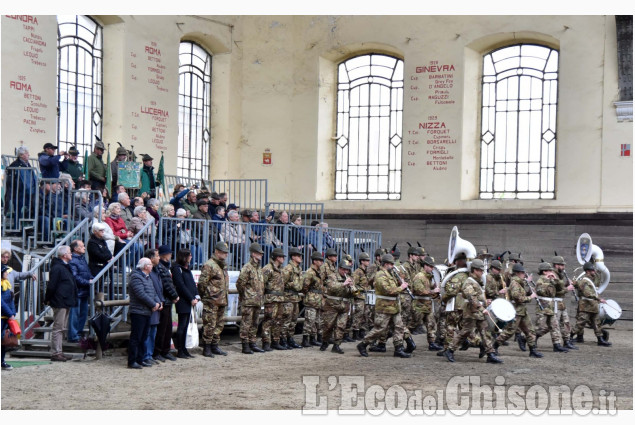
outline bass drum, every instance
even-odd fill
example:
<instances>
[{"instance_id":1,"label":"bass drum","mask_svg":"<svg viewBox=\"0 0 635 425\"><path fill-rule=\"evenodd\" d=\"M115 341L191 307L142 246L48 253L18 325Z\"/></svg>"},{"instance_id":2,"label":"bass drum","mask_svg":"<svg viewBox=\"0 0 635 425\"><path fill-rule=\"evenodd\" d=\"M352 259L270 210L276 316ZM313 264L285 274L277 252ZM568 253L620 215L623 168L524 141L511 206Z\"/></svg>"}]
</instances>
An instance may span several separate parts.
<instances>
[{"instance_id":1,"label":"bass drum","mask_svg":"<svg viewBox=\"0 0 635 425\"><path fill-rule=\"evenodd\" d=\"M502 298L494 299L487 308L490 318L487 320L490 332L498 332L497 326L502 330L515 320L516 311L512 303Z\"/></svg>"},{"instance_id":2,"label":"bass drum","mask_svg":"<svg viewBox=\"0 0 635 425\"><path fill-rule=\"evenodd\" d=\"M620 318L622 313L622 309L616 301L610 299L603 303L599 303L599 313L598 318L600 325L607 325L609 326L613 324Z\"/></svg>"}]
</instances>

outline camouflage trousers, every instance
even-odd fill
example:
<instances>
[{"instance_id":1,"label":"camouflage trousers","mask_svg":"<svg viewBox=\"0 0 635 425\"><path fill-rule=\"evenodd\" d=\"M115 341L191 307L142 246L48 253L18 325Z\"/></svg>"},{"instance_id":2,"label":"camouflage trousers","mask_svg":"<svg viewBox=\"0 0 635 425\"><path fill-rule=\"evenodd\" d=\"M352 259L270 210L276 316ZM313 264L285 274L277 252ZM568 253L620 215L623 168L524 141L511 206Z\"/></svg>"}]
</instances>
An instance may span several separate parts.
<instances>
[{"instance_id":1,"label":"camouflage trousers","mask_svg":"<svg viewBox=\"0 0 635 425\"><path fill-rule=\"evenodd\" d=\"M601 327L598 322L598 313L592 313L581 311L579 311L576 320L576 324L573 330L573 334L583 334L584 327L587 325L591 327L594 331L595 336L598 337L602 336Z\"/></svg>"},{"instance_id":2,"label":"camouflage trousers","mask_svg":"<svg viewBox=\"0 0 635 425\"><path fill-rule=\"evenodd\" d=\"M353 299L352 303L353 305L352 312L349 316L347 324L346 332L354 331L358 331L361 329L366 329L365 300L361 299Z\"/></svg>"},{"instance_id":3,"label":"camouflage trousers","mask_svg":"<svg viewBox=\"0 0 635 425\"><path fill-rule=\"evenodd\" d=\"M518 330L522 331L525 335L527 339L527 343L530 348L536 347L536 333L532 322L529 314L522 316L516 316L514 322L510 323L504 330L504 332L497 337L496 340L498 343L502 343L506 341L510 338L514 336Z\"/></svg>"},{"instance_id":4,"label":"camouflage trousers","mask_svg":"<svg viewBox=\"0 0 635 425\"><path fill-rule=\"evenodd\" d=\"M373 322L374 324L375 305L367 304L365 304L364 311L364 324L362 328L363 329L367 331L371 329Z\"/></svg>"},{"instance_id":5,"label":"camouflage trousers","mask_svg":"<svg viewBox=\"0 0 635 425\"><path fill-rule=\"evenodd\" d=\"M239 334L242 342L246 342L255 343L258 328L259 316L261 308L260 306L241 306L241 312L242 316Z\"/></svg>"},{"instance_id":6,"label":"camouflage trousers","mask_svg":"<svg viewBox=\"0 0 635 425\"><path fill-rule=\"evenodd\" d=\"M454 333L454 337L448 347L448 350L455 351L457 347L463 340L468 339L473 334L479 334L486 353L490 353L495 352L492 343L492 338L488 329L488 324L487 319L481 320L471 318L463 317L460 330Z\"/></svg>"},{"instance_id":7,"label":"camouflage trousers","mask_svg":"<svg viewBox=\"0 0 635 425\"><path fill-rule=\"evenodd\" d=\"M262 326L261 338L263 343L271 343L272 341L276 341L280 339L283 323L283 302L273 302L271 303L265 303L264 308L264 316Z\"/></svg>"},{"instance_id":8,"label":"camouflage trousers","mask_svg":"<svg viewBox=\"0 0 635 425\"><path fill-rule=\"evenodd\" d=\"M454 338L455 334L458 330L461 321L462 311L458 310L449 311L444 314L445 318L445 326L444 349L447 350Z\"/></svg>"},{"instance_id":9,"label":"camouflage trousers","mask_svg":"<svg viewBox=\"0 0 635 425\"><path fill-rule=\"evenodd\" d=\"M377 340L385 339L385 337L392 326L393 330L393 343L394 347L403 346L405 327L400 313L391 314L376 312L373 329L369 332L363 340L363 343L369 344Z\"/></svg>"},{"instance_id":10,"label":"camouflage trousers","mask_svg":"<svg viewBox=\"0 0 635 425\"><path fill-rule=\"evenodd\" d=\"M561 334L565 344L570 340L570 336L572 329L569 317L566 308L561 309L559 308L556 314L556 319L561 328Z\"/></svg>"},{"instance_id":11,"label":"camouflage trousers","mask_svg":"<svg viewBox=\"0 0 635 425\"><path fill-rule=\"evenodd\" d=\"M400 299L401 309L401 317L404 324L410 323L412 312L412 298L407 294L403 293L399 295Z\"/></svg>"},{"instance_id":12,"label":"camouflage trousers","mask_svg":"<svg viewBox=\"0 0 635 425\"><path fill-rule=\"evenodd\" d=\"M322 327L321 314L321 310L317 309L313 307L305 307L304 313L304 317L303 336L316 336L321 328Z\"/></svg>"},{"instance_id":13,"label":"camouflage trousers","mask_svg":"<svg viewBox=\"0 0 635 425\"><path fill-rule=\"evenodd\" d=\"M428 343L434 342L436 337L436 323L434 314L432 312L424 313L420 309L413 308L410 323L408 326L409 330L412 332L421 324L425 325L427 338Z\"/></svg>"},{"instance_id":14,"label":"camouflage trousers","mask_svg":"<svg viewBox=\"0 0 635 425\"><path fill-rule=\"evenodd\" d=\"M293 337L295 333L295 329L299 315L299 302L284 302L283 305L283 317L284 323L282 329L281 336L286 338Z\"/></svg>"},{"instance_id":15,"label":"camouflage trousers","mask_svg":"<svg viewBox=\"0 0 635 425\"><path fill-rule=\"evenodd\" d=\"M204 302L202 315L203 325L203 343L208 344L212 343L217 344L220 340L220 336L224 326L224 321L226 306L209 305Z\"/></svg>"},{"instance_id":16,"label":"camouflage trousers","mask_svg":"<svg viewBox=\"0 0 635 425\"><path fill-rule=\"evenodd\" d=\"M438 316L437 321L437 338L441 341L445 341L446 337L446 314L443 310Z\"/></svg>"},{"instance_id":17,"label":"camouflage trousers","mask_svg":"<svg viewBox=\"0 0 635 425\"><path fill-rule=\"evenodd\" d=\"M536 325L538 329L536 331L536 336L537 338L542 336L549 332L551 336L552 342L554 344L562 344L562 337L559 324L556 315L549 315L545 314L537 313L537 320Z\"/></svg>"},{"instance_id":18,"label":"camouflage trousers","mask_svg":"<svg viewBox=\"0 0 635 425\"><path fill-rule=\"evenodd\" d=\"M349 308L350 310L350 302L346 300L339 301L335 300L325 299L322 315L323 324L322 331L322 337L324 341L328 341L332 337L335 344L340 344L342 340L348 318Z\"/></svg>"}]
</instances>

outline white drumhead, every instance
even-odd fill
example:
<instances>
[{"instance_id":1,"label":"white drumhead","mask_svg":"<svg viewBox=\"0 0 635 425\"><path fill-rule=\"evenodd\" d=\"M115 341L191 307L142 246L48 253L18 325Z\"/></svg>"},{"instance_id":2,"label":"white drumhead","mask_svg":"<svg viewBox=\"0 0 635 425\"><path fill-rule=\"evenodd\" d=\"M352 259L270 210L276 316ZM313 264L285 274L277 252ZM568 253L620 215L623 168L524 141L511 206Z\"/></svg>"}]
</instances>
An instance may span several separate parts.
<instances>
[{"instance_id":1,"label":"white drumhead","mask_svg":"<svg viewBox=\"0 0 635 425\"><path fill-rule=\"evenodd\" d=\"M513 320L516 315L516 311L512 303L502 298L498 298L493 300L489 307L489 308L495 315L499 319L507 322Z\"/></svg>"},{"instance_id":2,"label":"white drumhead","mask_svg":"<svg viewBox=\"0 0 635 425\"><path fill-rule=\"evenodd\" d=\"M606 305L600 304L604 310L606 316L613 320L618 320L622 314L622 310L618 303L616 301L612 300L608 299L610 300L606 300Z\"/></svg>"}]
</instances>

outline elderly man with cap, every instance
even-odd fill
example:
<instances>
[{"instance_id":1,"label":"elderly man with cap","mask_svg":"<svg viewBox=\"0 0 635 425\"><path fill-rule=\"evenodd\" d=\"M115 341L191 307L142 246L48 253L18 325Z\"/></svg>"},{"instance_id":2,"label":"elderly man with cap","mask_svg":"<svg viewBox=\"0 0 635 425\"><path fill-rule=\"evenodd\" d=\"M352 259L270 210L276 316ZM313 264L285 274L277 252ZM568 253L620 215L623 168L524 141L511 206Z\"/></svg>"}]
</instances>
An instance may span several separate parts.
<instances>
[{"instance_id":1,"label":"elderly man with cap","mask_svg":"<svg viewBox=\"0 0 635 425\"><path fill-rule=\"evenodd\" d=\"M387 334L388 330L393 326L394 357L408 358L412 355L403 351L403 337L405 328L400 313L399 294L409 286L406 282L399 283L392 271L395 262L394 257L390 254L384 254L381 258L381 269L376 273L374 287L376 294L375 317L373 328L357 346L358 350L363 357L369 357L366 348L369 344Z\"/></svg>"},{"instance_id":2,"label":"elderly man with cap","mask_svg":"<svg viewBox=\"0 0 635 425\"><path fill-rule=\"evenodd\" d=\"M444 348L435 343L436 333L436 327L433 303L433 298L437 298L440 291L432 281L433 277L432 271L434 267L434 262L431 257L425 256L421 261L422 270L413 277L412 284L412 292L414 296L412 303L412 314L409 327L411 334L419 323L423 323L427 332L427 339L430 351L439 351Z\"/></svg>"},{"instance_id":3,"label":"elderly man with cap","mask_svg":"<svg viewBox=\"0 0 635 425\"><path fill-rule=\"evenodd\" d=\"M488 328L488 323L486 317L490 315L487 306L490 302L486 300L484 291L481 286L482 276L485 271L485 266L482 260L478 259L474 259L470 265L470 274L460 287L460 292L465 300L460 331L455 334L453 339L445 353L446 358L451 362L455 361L453 354L460 342L467 339L474 330L480 334L481 338L481 348L479 358L487 354L487 363L502 363L502 360L496 356L495 351L492 345L492 340Z\"/></svg>"},{"instance_id":4,"label":"elderly man with cap","mask_svg":"<svg viewBox=\"0 0 635 425\"><path fill-rule=\"evenodd\" d=\"M551 261L552 266L554 269L555 277L554 277L556 292L557 310L555 313L556 321L561 328L561 334L565 344L563 346L569 350L576 350L579 348L572 344L570 335L572 328L566 306L565 298L568 291L574 291L575 287L572 282L568 277L565 270L566 264L564 258L561 256L555 255Z\"/></svg>"},{"instance_id":5,"label":"elderly man with cap","mask_svg":"<svg viewBox=\"0 0 635 425\"><path fill-rule=\"evenodd\" d=\"M240 336L242 344L242 353L247 354L253 354L253 348L256 347L256 336L258 328L259 313L263 302L264 286L264 279L261 267L261 262L263 254L262 247L257 243L252 243L249 248L250 254L250 259L242 268L236 283L236 287L239 294L239 300L242 316L240 331Z\"/></svg>"},{"instance_id":6,"label":"elderly man with cap","mask_svg":"<svg viewBox=\"0 0 635 425\"><path fill-rule=\"evenodd\" d=\"M60 170L69 174L77 187L80 180L82 180L84 176L82 164L81 166L78 161L79 152L75 146L71 146L66 155L64 160L60 164Z\"/></svg>"},{"instance_id":7,"label":"elderly man with cap","mask_svg":"<svg viewBox=\"0 0 635 425\"><path fill-rule=\"evenodd\" d=\"M96 141L93 152L88 158L86 166L88 177L91 183L91 190L102 190L105 186L107 170L102 158L105 148L103 141Z\"/></svg>"},{"instance_id":8,"label":"elderly man with cap","mask_svg":"<svg viewBox=\"0 0 635 425\"><path fill-rule=\"evenodd\" d=\"M287 349L286 341L284 345L280 342L283 323L283 304L285 300L284 285L281 268L285 260L285 256L282 248L275 248L271 253L269 263L262 268L262 272L264 285L264 318L262 324L262 339L263 351L271 351L272 349L281 350ZM257 348L252 351L260 352Z\"/></svg>"},{"instance_id":9,"label":"elderly man with cap","mask_svg":"<svg viewBox=\"0 0 635 425\"><path fill-rule=\"evenodd\" d=\"M116 155L114 160L110 162L111 172L112 187L108 189L112 192L110 193L115 193L115 189L118 183L118 170L119 166L118 163L121 162L126 161L128 152L123 146L119 146L116 151Z\"/></svg>"},{"instance_id":10,"label":"elderly man with cap","mask_svg":"<svg viewBox=\"0 0 635 425\"><path fill-rule=\"evenodd\" d=\"M591 326L597 338L597 345L609 347L613 343L606 341L598 324L599 303L606 303L606 300L600 297L594 282L597 272L594 264L590 262L586 262L583 266L584 274L577 282L577 286L580 294L580 298L575 328L573 329L572 336L581 332L585 325Z\"/></svg>"},{"instance_id":11,"label":"elderly man with cap","mask_svg":"<svg viewBox=\"0 0 635 425\"><path fill-rule=\"evenodd\" d=\"M334 344L331 351L342 355L344 352L340 347L346 327L350 305L351 296L356 290L353 284L353 279L347 275L351 272L352 264L346 260L341 258L337 270L334 274L328 273L324 284L325 290L323 308L323 329L322 327L323 341L320 350L324 351L328 348L331 336Z\"/></svg>"},{"instance_id":12,"label":"elderly man with cap","mask_svg":"<svg viewBox=\"0 0 635 425\"><path fill-rule=\"evenodd\" d=\"M158 250L159 260L158 264L154 265L154 269L158 274L162 285L164 302L162 311L160 309L159 322L157 328L154 347L153 358L154 360L163 362L167 359L173 361L177 360L170 352L173 326L172 319L172 305L179 301L179 297L173 281L170 269L171 267L172 249L167 245L161 245Z\"/></svg>"},{"instance_id":13,"label":"elderly man with cap","mask_svg":"<svg viewBox=\"0 0 635 425\"><path fill-rule=\"evenodd\" d=\"M38 154L38 160L40 167L40 171L43 178L59 178L60 170L60 160L62 156L66 154L66 152L62 151L55 155L55 151L59 147L50 143L46 143L43 147L43 152Z\"/></svg>"},{"instance_id":14,"label":"elderly man with cap","mask_svg":"<svg viewBox=\"0 0 635 425\"><path fill-rule=\"evenodd\" d=\"M547 333L551 334L554 352L568 352L568 350L562 346L562 338L559 325L555 316L558 306L558 300L556 300L556 286L554 270L550 263L543 262L539 264L539 278L536 284L536 292L542 309L536 310L537 322L536 340Z\"/></svg>"},{"instance_id":15,"label":"elderly man with cap","mask_svg":"<svg viewBox=\"0 0 635 425\"><path fill-rule=\"evenodd\" d=\"M290 259L288 263L282 270L282 279L285 293L284 302L282 306L282 317L281 340L286 339L288 349L295 348L303 348L294 340L295 329L299 315L299 303L301 299L300 294L303 288L301 264L302 266L303 254L299 249L291 246L288 251Z\"/></svg>"},{"instance_id":16,"label":"elderly man with cap","mask_svg":"<svg viewBox=\"0 0 635 425\"><path fill-rule=\"evenodd\" d=\"M184 210L189 211L191 217L198 209L197 202L197 198L198 196L195 191L191 190L186 194L185 200L181 200L181 208L186 209Z\"/></svg>"},{"instance_id":17,"label":"elderly man with cap","mask_svg":"<svg viewBox=\"0 0 635 425\"><path fill-rule=\"evenodd\" d=\"M196 201L197 209L194 213L193 212L192 218L197 219L207 220L211 220L211 217L208 211L209 209L209 204L206 199L200 199Z\"/></svg>"},{"instance_id":18,"label":"elderly man with cap","mask_svg":"<svg viewBox=\"0 0 635 425\"><path fill-rule=\"evenodd\" d=\"M302 291L305 295L304 300L304 305L305 311L304 316L305 320L303 328L303 339L302 346L306 348L312 346L320 346L317 337L322 328L321 312L323 303L323 293L324 289L321 277L320 270L324 260L321 253L314 251L311 256L311 266L307 269L302 277L302 282L303 286Z\"/></svg>"},{"instance_id":19,"label":"elderly man with cap","mask_svg":"<svg viewBox=\"0 0 635 425\"><path fill-rule=\"evenodd\" d=\"M537 294L532 291L526 279L526 272L522 264L517 263L513 265L511 270L512 274L511 282L508 288L510 300L515 307L516 315L514 322L506 327L504 331L496 339L494 345L495 350L506 341L514 335L520 329L527 337L527 341L530 351L529 357L542 358L543 354L537 351L536 342L536 333L532 322L527 310L526 304L537 298Z\"/></svg>"},{"instance_id":20,"label":"elderly man with cap","mask_svg":"<svg viewBox=\"0 0 635 425\"><path fill-rule=\"evenodd\" d=\"M229 279L226 261L229 252L229 248L227 244L221 241L216 243L214 252L211 258L203 265L197 286L200 297L203 304L203 339L204 347L203 356L213 358L214 354L226 356L228 354L219 348L220 336L224 327L224 320L226 307L228 302Z\"/></svg>"},{"instance_id":21,"label":"elderly man with cap","mask_svg":"<svg viewBox=\"0 0 635 425\"><path fill-rule=\"evenodd\" d=\"M141 186L139 192L141 194L146 193L150 198L154 198L156 195L156 187L160 186L161 183L156 180L154 173L154 168L152 164L153 158L147 154L142 155L143 166L141 176Z\"/></svg>"}]
</instances>

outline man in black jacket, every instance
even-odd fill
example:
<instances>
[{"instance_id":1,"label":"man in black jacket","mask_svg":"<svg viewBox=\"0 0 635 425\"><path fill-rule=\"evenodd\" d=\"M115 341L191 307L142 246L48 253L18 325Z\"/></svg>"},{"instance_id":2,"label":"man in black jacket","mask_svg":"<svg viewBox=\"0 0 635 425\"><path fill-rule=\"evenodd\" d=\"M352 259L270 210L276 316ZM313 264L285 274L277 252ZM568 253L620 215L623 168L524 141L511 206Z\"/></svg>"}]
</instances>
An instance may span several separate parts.
<instances>
[{"instance_id":1,"label":"man in black jacket","mask_svg":"<svg viewBox=\"0 0 635 425\"><path fill-rule=\"evenodd\" d=\"M172 333L172 304L178 302L179 298L173 282L170 270L172 253L169 245L161 245L158 250L160 262L154 268L157 272L160 278L163 290L163 295L165 299L163 309L160 313L160 317L155 340L153 359L164 362L167 359L175 362L176 359L170 352Z\"/></svg>"},{"instance_id":2,"label":"man in black jacket","mask_svg":"<svg viewBox=\"0 0 635 425\"><path fill-rule=\"evenodd\" d=\"M77 291L76 282L72 272L68 264L72 258L70 247L66 246L60 246L57 251L57 258L52 259L52 265L49 274L49 281L47 285L44 302L52 307L54 315L53 329L51 335L51 351L52 349L51 361L58 361L65 362L73 357L70 355L64 355L62 351L62 342L64 329L68 321L69 310L77 305Z\"/></svg>"}]
</instances>

